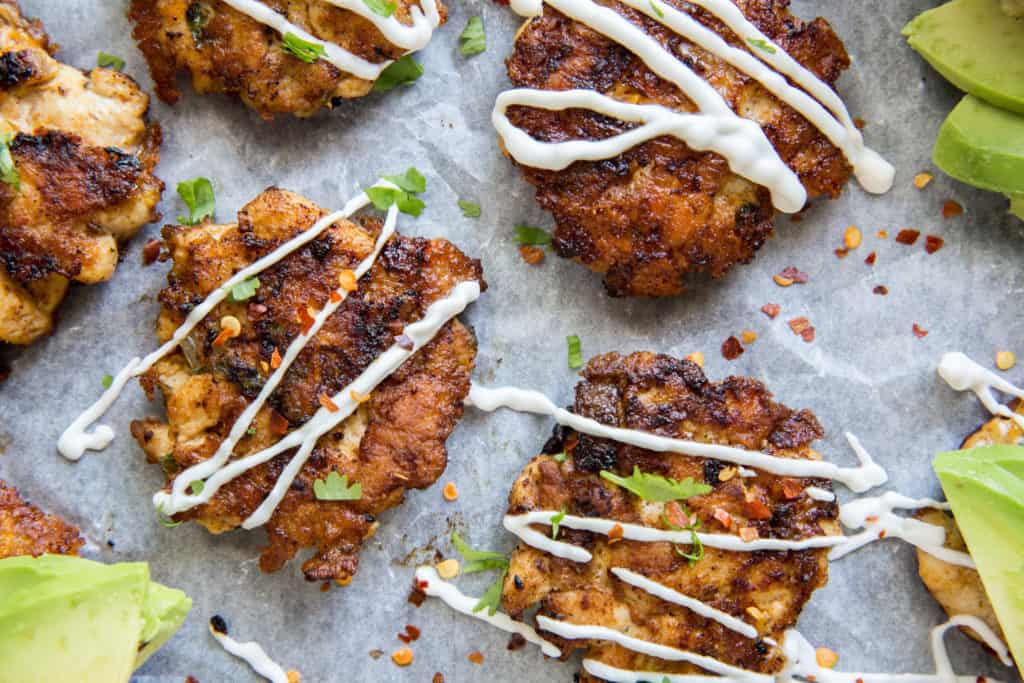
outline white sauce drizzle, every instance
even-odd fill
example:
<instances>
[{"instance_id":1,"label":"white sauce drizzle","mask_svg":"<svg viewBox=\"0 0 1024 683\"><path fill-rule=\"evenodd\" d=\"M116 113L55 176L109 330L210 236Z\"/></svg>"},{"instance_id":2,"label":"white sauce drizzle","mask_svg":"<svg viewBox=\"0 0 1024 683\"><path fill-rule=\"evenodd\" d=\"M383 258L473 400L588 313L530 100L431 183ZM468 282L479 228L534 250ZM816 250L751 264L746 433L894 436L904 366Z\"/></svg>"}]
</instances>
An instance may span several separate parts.
<instances>
[{"instance_id":1,"label":"white sauce drizzle","mask_svg":"<svg viewBox=\"0 0 1024 683\"><path fill-rule=\"evenodd\" d=\"M425 566L417 568L415 576L423 592L430 596L439 598L451 608L461 613L490 624L506 632L521 635L526 641L541 647L543 654L556 659L562 655L560 649L540 636L535 629L522 622L514 620L506 614L498 612L492 615L488 614L486 609L474 613L473 609L479 600L464 594L452 584L441 579L434 568Z\"/></svg>"},{"instance_id":2,"label":"white sauce drizzle","mask_svg":"<svg viewBox=\"0 0 1024 683\"><path fill-rule=\"evenodd\" d=\"M672 674L660 672L627 670L615 667L590 659L583 659L582 664L584 670L598 678L609 683L662 683L666 680L670 683L743 683L749 679L730 676L715 676L696 674Z\"/></svg>"},{"instance_id":3,"label":"white sauce drizzle","mask_svg":"<svg viewBox=\"0 0 1024 683\"><path fill-rule=\"evenodd\" d=\"M944 547L946 533L942 527L894 514L896 510L916 510L926 508L948 510L950 505L930 499L915 499L890 491L876 497L866 497L844 503L840 508L840 522L847 528L865 530L855 535L847 537L847 542L831 550L830 559L837 560L872 542L885 538L899 538L948 563L973 569L976 565L970 555Z\"/></svg>"},{"instance_id":4,"label":"white sauce drizzle","mask_svg":"<svg viewBox=\"0 0 1024 683\"><path fill-rule=\"evenodd\" d=\"M473 383L466 403L488 412L504 407L521 412L549 416L562 425L592 436L609 439L655 452L671 452L706 458L712 458L758 469L782 476L821 478L839 481L855 492L863 492L887 482L885 470L875 462L852 434L846 435L860 462L856 468L841 468L829 462L778 457L735 447L664 437L647 432L608 426L557 407L549 398L538 392L511 387L487 388Z\"/></svg>"},{"instance_id":5,"label":"white sauce drizzle","mask_svg":"<svg viewBox=\"0 0 1024 683\"><path fill-rule=\"evenodd\" d=\"M550 525L553 516L561 514L560 511L532 511L521 515L506 515L503 519L504 528L517 536L526 544L560 558L580 563L588 563L592 558L591 553L576 545L552 539L549 535L530 528L531 523ZM664 530L606 519L567 515L559 521L560 526L608 536L616 526L622 529L621 539L648 543L667 542L679 545L689 545L693 542L691 532ZM846 538L842 536L817 536L799 540L771 539L756 539L748 542L735 535L696 533L703 546L735 552L784 551L835 547L846 543Z\"/></svg>"},{"instance_id":6,"label":"white sauce drizzle","mask_svg":"<svg viewBox=\"0 0 1024 683\"><path fill-rule=\"evenodd\" d=\"M321 40L289 21L275 10L256 0L223 0L232 8L273 29L282 36L291 33L305 41L321 46L325 52L323 59L343 71L366 80L376 80L391 61L376 63L366 60L336 44ZM371 22L391 44L411 52L421 49L429 43L434 29L441 25L436 0L420 0L425 11L417 6L410 7L411 25L403 24L394 14L390 17L383 17L373 12L363 0L326 0L331 4L350 11Z\"/></svg>"},{"instance_id":7,"label":"white sauce drizzle","mask_svg":"<svg viewBox=\"0 0 1024 683\"><path fill-rule=\"evenodd\" d=\"M643 142L662 135L674 135L695 150L719 152L726 159L734 172L771 190L773 204L786 214L800 210L806 202L806 191L793 171L785 165L758 124L736 114L716 90L652 37L617 12L588 0L546 0L552 7L632 51L656 74L675 85L698 106L699 114L682 114L657 105L630 105L592 91L550 91L535 89L516 89L499 95L491 119L511 156L524 165L553 170L564 169L576 161L607 159ZM722 20L741 38L763 46L749 52L732 46L688 15L663 2L648 0L621 0L754 79L816 127L846 156L862 186L871 193L886 193L892 186L896 169L864 144L863 138L838 94L757 29L730 0L698 0L694 2ZM505 113L513 104L553 110L585 108L616 119L643 124L637 128L602 141L540 142L513 126ZM521 16L532 17L542 14L544 0L512 0L511 8Z\"/></svg>"},{"instance_id":8,"label":"white sauce drizzle","mask_svg":"<svg viewBox=\"0 0 1024 683\"><path fill-rule=\"evenodd\" d=\"M832 502L836 500L836 495L832 492L822 488L814 486L809 486L804 491L807 496L813 500L821 502Z\"/></svg>"},{"instance_id":9,"label":"white sauce drizzle","mask_svg":"<svg viewBox=\"0 0 1024 683\"><path fill-rule=\"evenodd\" d=\"M993 389L1024 400L1024 390L1010 383L972 360L960 352L951 352L943 356L938 367L938 374L955 390L961 392L969 390L974 392L984 406L991 414L1012 420L1024 430L1024 415L1013 412L1006 406L996 401L992 393Z\"/></svg>"},{"instance_id":10,"label":"white sauce drizzle","mask_svg":"<svg viewBox=\"0 0 1024 683\"><path fill-rule=\"evenodd\" d=\"M629 650L668 661L691 663L708 671L740 681L751 683L774 683L774 676L750 671L729 665L714 658L633 637L618 630L596 625L580 625L553 619L543 615L537 615L537 622L541 629L567 639L592 639L613 642Z\"/></svg>"},{"instance_id":11,"label":"white sauce drizzle","mask_svg":"<svg viewBox=\"0 0 1024 683\"><path fill-rule=\"evenodd\" d=\"M270 658L260 645L254 642L239 643L227 635L211 629L211 633L214 637L228 653L246 662L255 672L273 683L289 683L287 674L284 669Z\"/></svg>"},{"instance_id":12,"label":"white sauce drizzle","mask_svg":"<svg viewBox=\"0 0 1024 683\"><path fill-rule=\"evenodd\" d=\"M629 584L665 601L686 607L702 617L716 621L727 628L748 638L753 639L757 638L758 632L754 627L731 615L707 604L647 578L642 575L625 568L615 567L610 569L611 573L622 581Z\"/></svg>"}]
</instances>

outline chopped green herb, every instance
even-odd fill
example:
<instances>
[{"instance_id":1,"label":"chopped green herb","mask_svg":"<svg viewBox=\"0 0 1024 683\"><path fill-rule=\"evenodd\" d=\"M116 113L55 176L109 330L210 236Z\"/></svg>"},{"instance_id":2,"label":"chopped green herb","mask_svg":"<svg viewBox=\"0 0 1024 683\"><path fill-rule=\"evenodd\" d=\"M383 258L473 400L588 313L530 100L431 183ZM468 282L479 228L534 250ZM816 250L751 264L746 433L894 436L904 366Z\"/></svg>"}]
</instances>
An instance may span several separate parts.
<instances>
[{"instance_id":1,"label":"chopped green herb","mask_svg":"<svg viewBox=\"0 0 1024 683\"><path fill-rule=\"evenodd\" d=\"M475 16L469 19L465 28L459 37L461 54L465 56L471 56L484 52L486 48L486 36L484 26L481 17Z\"/></svg>"},{"instance_id":2,"label":"chopped green herb","mask_svg":"<svg viewBox=\"0 0 1024 683\"><path fill-rule=\"evenodd\" d=\"M552 456L555 461L561 464L565 462L567 458L567 453L563 451L559 453Z\"/></svg>"},{"instance_id":3,"label":"chopped green herb","mask_svg":"<svg viewBox=\"0 0 1024 683\"><path fill-rule=\"evenodd\" d=\"M178 183L176 190L189 209L188 217L179 216L178 221L183 224L192 225L198 224L208 217L213 217L215 210L215 198L212 184L207 178L199 177Z\"/></svg>"},{"instance_id":4,"label":"chopped green herb","mask_svg":"<svg viewBox=\"0 0 1024 683\"><path fill-rule=\"evenodd\" d=\"M462 210L464 217L476 218L481 216L481 207L478 203L462 200L458 200L458 207Z\"/></svg>"},{"instance_id":5,"label":"chopped green herb","mask_svg":"<svg viewBox=\"0 0 1024 683\"><path fill-rule=\"evenodd\" d=\"M465 574L497 569L508 568L508 559L500 553L489 551L481 551L471 548L461 537L457 532L453 531L451 537L451 542L463 559L464 565L461 571Z\"/></svg>"},{"instance_id":6,"label":"chopped green herb","mask_svg":"<svg viewBox=\"0 0 1024 683\"><path fill-rule=\"evenodd\" d=\"M669 520L667 515L663 515L663 522L671 531L689 531L691 535L691 553L684 552L678 545L673 545L675 552L680 556L688 560L691 566L704 558L704 547L697 532L701 525L701 521L698 519L692 524L685 527L680 527Z\"/></svg>"},{"instance_id":7,"label":"chopped green herb","mask_svg":"<svg viewBox=\"0 0 1024 683\"><path fill-rule=\"evenodd\" d=\"M578 369L584 365L584 360L582 354L580 337L576 335L569 335L567 338L568 354L568 367L573 370Z\"/></svg>"},{"instance_id":8,"label":"chopped green herb","mask_svg":"<svg viewBox=\"0 0 1024 683\"><path fill-rule=\"evenodd\" d=\"M180 525L183 522L173 520L165 515L162 505L161 505L156 508L156 517L159 524L167 528L172 528Z\"/></svg>"},{"instance_id":9,"label":"chopped green herb","mask_svg":"<svg viewBox=\"0 0 1024 683\"><path fill-rule=\"evenodd\" d=\"M14 134L10 132L0 133L0 180L5 183L11 186L17 191L20 187L20 176L15 166L11 152L11 145L14 138Z\"/></svg>"},{"instance_id":10,"label":"chopped green herb","mask_svg":"<svg viewBox=\"0 0 1024 683\"><path fill-rule=\"evenodd\" d=\"M304 62L310 64L315 62L320 58L326 55L324 44L307 41L293 33L289 32L283 36L283 50Z\"/></svg>"},{"instance_id":11,"label":"chopped green herb","mask_svg":"<svg viewBox=\"0 0 1024 683\"><path fill-rule=\"evenodd\" d=\"M600 476L606 480L628 490L645 500L655 502L666 502L685 499L709 493L713 489L709 485L695 482L691 476L682 481L679 481L652 474L643 473L635 465L631 477L621 477L607 470L601 471Z\"/></svg>"},{"instance_id":12,"label":"chopped green herb","mask_svg":"<svg viewBox=\"0 0 1024 683\"><path fill-rule=\"evenodd\" d=\"M771 54L776 54L776 49L767 40L763 39L748 38L747 37L747 42L765 52Z\"/></svg>"},{"instance_id":13,"label":"chopped green herb","mask_svg":"<svg viewBox=\"0 0 1024 683\"><path fill-rule=\"evenodd\" d=\"M191 3L186 11L186 20L194 41L198 47L202 43L203 32L210 19L213 12L210 8L203 3L197 1Z\"/></svg>"},{"instance_id":14,"label":"chopped green herb","mask_svg":"<svg viewBox=\"0 0 1024 683\"><path fill-rule=\"evenodd\" d=\"M394 13L397 7L396 3L389 0L363 0L367 7L374 13L384 17L391 17Z\"/></svg>"},{"instance_id":15,"label":"chopped green herb","mask_svg":"<svg viewBox=\"0 0 1024 683\"><path fill-rule=\"evenodd\" d=\"M188 489L188 493L191 495L197 495L201 494L205 487L205 483L201 480L195 480L190 483Z\"/></svg>"},{"instance_id":16,"label":"chopped green herb","mask_svg":"<svg viewBox=\"0 0 1024 683\"><path fill-rule=\"evenodd\" d=\"M254 296L261 284L258 277L252 277L236 284L231 287L229 296L232 301L237 302L243 302Z\"/></svg>"},{"instance_id":17,"label":"chopped green herb","mask_svg":"<svg viewBox=\"0 0 1024 683\"><path fill-rule=\"evenodd\" d=\"M658 2L655 0L650 0L650 5L652 9L659 18L664 18L664 12L659 6Z\"/></svg>"},{"instance_id":18,"label":"chopped green herb","mask_svg":"<svg viewBox=\"0 0 1024 683\"><path fill-rule=\"evenodd\" d=\"M333 501L358 500L362 498L362 485L356 482L349 486L347 475L339 475L337 471L331 471L325 480L314 480L314 496L319 500Z\"/></svg>"},{"instance_id":19,"label":"chopped green herb","mask_svg":"<svg viewBox=\"0 0 1024 683\"><path fill-rule=\"evenodd\" d=\"M550 234L546 231L540 228L524 225L515 227L514 241L519 244L526 245L544 246L550 244L552 239Z\"/></svg>"},{"instance_id":20,"label":"chopped green herb","mask_svg":"<svg viewBox=\"0 0 1024 683\"><path fill-rule=\"evenodd\" d=\"M416 217L420 216L426 204L416 196L403 192L396 195L396 202L400 212Z\"/></svg>"},{"instance_id":21,"label":"chopped green herb","mask_svg":"<svg viewBox=\"0 0 1024 683\"><path fill-rule=\"evenodd\" d=\"M122 71L125 66L125 60L117 56L102 51L98 53L97 63L100 68L110 68L117 71Z\"/></svg>"},{"instance_id":22,"label":"chopped green herb","mask_svg":"<svg viewBox=\"0 0 1024 683\"><path fill-rule=\"evenodd\" d=\"M396 185L399 189L380 187L371 187L364 191L377 209L385 211L396 203L400 212L419 217L425 207L425 203L415 195L426 190L426 179L417 169L411 167L402 175L384 175L383 179Z\"/></svg>"},{"instance_id":23,"label":"chopped green herb","mask_svg":"<svg viewBox=\"0 0 1024 683\"><path fill-rule=\"evenodd\" d=\"M472 610L474 614L486 608L489 616L493 616L497 611L500 606L503 584L508 571L508 567L505 567L493 584L487 590L477 603Z\"/></svg>"},{"instance_id":24,"label":"chopped green herb","mask_svg":"<svg viewBox=\"0 0 1024 683\"><path fill-rule=\"evenodd\" d=\"M566 509L562 508L559 513L556 514L551 517L551 529L552 539L557 539L558 534L561 522L563 521L566 515Z\"/></svg>"},{"instance_id":25,"label":"chopped green herb","mask_svg":"<svg viewBox=\"0 0 1024 683\"><path fill-rule=\"evenodd\" d=\"M394 184L402 190L411 193L421 193L425 191L426 187L426 178L414 167L409 167L403 175L383 175L383 179Z\"/></svg>"},{"instance_id":26,"label":"chopped green herb","mask_svg":"<svg viewBox=\"0 0 1024 683\"><path fill-rule=\"evenodd\" d=\"M257 431L255 427L251 427L247 429L246 434L249 436L255 436L257 432Z\"/></svg>"},{"instance_id":27,"label":"chopped green herb","mask_svg":"<svg viewBox=\"0 0 1024 683\"><path fill-rule=\"evenodd\" d=\"M109 374L105 374L102 378L102 385L104 389L109 389L112 385L114 380L113 376Z\"/></svg>"},{"instance_id":28,"label":"chopped green herb","mask_svg":"<svg viewBox=\"0 0 1024 683\"><path fill-rule=\"evenodd\" d=\"M385 68L374 84L373 90L377 92L384 92L389 91L400 85L409 84L421 77L424 72L423 67L409 55L405 55Z\"/></svg>"}]
</instances>

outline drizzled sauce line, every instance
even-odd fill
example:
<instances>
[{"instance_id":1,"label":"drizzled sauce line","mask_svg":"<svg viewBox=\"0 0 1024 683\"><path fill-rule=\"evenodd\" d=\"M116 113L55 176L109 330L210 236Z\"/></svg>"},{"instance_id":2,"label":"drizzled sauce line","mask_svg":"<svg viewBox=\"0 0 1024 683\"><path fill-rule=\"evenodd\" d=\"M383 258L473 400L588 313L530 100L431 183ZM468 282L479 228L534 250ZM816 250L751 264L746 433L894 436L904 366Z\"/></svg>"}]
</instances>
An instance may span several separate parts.
<instances>
[{"instance_id":1,"label":"drizzled sauce line","mask_svg":"<svg viewBox=\"0 0 1024 683\"><path fill-rule=\"evenodd\" d=\"M1022 429L1024 429L1024 415L1012 411L1006 406L998 402L993 395L993 389L1020 399L1024 400L1024 389L1016 386L975 362L961 352L951 352L943 356L937 369L938 374L955 390L961 392L970 390L975 393L983 405L991 414L1012 420Z\"/></svg>"},{"instance_id":2,"label":"drizzled sauce line","mask_svg":"<svg viewBox=\"0 0 1024 683\"><path fill-rule=\"evenodd\" d=\"M240 643L226 634L210 629L212 635L228 653L246 662L255 672L273 683L290 683L287 674L282 667L272 660L258 643L254 642Z\"/></svg>"}]
</instances>

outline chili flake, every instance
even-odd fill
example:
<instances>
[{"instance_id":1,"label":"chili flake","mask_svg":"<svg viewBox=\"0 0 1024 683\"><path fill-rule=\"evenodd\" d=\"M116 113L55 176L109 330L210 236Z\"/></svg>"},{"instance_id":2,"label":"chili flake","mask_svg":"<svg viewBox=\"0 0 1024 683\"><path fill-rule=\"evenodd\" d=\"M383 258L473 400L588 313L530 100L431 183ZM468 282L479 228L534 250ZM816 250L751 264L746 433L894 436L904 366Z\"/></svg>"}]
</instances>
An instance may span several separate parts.
<instances>
[{"instance_id":1,"label":"chili flake","mask_svg":"<svg viewBox=\"0 0 1024 683\"><path fill-rule=\"evenodd\" d=\"M923 329L917 323L913 323L912 330L914 335L921 339L925 338L928 334L928 331Z\"/></svg>"},{"instance_id":2,"label":"chili flake","mask_svg":"<svg viewBox=\"0 0 1024 683\"><path fill-rule=\"evenodd\" d=\"M771 519L772 513L770 509L765 503L760 500L750 500L745 502L745 511L748 518L758 520L764 520Z\"/></svg>"},{"instance_id":3,"label":"chili flake","mask_svg":"<svg viewBox=\"0 0 1024 683\"><path fill-rule=\"evenodd\" d=\"M783 483L783 495L788 500L792 500L798 498L803 492L803 486L798 481L791 479L786 479Z\"/></svg>"},{"instance_id":4,"label":"chili flake","mask_svg":"<svg viewBox=\"0 0 1024 683\"><path fill-rule=\"evenodd\" d=\"M688 521L681 506L676 501L670 501L665 506L665 513L667 518L670 523L678 527L684 527L688 526Z\"/></svg>"},{"instance_id":5,"label":"chili flake","mask_svg":"<svg viewBox=\"0 0 1024 683\"><path fill-rule=\"evenodd\" d=\"M920 173L915 176L913 183L918 190L923 189L933 180L933 176L928 173Z\"/></svg>"},{"instance_id":6,"label":"chili flake","mask_svg":"<svg viewBox=\"0 0 1024 683\"><path fill-rule=\"evenodd\" d=\"M743 344L752 344L758 339L758 335L753 331L748 329L741 332L741 340Z\"/></svg>"},{"instance_id":7,"label":"chili flake","mask_svg":"<svg viewBox=\"0 0 1024 683\"><path fill-rule=\"evenodd\" d=\"M161 248L161 244L160 240L154 239L150 239L145 244L142 252L144 265L150 265L156 261L160 254Z\"/></svg>"},{"instance_id":8,"label":"chili flake","mask_svg":"<svg viewBox=\"0 0 1024 683\"><path fill-rule=\"evenodd\" d=\"M607 543L612 544L621 541L624 535L624 530L621 524L616 523L610 530L608 534L609 542Z\"/></svg>"},{"instance_id":9,"label":"chili flake","mask_svg":"<svg viewBox=\"0 0 1024 683\"><path fill-rule=\"evenodd\" d=\"M789 287L793 285L794 281L781 275L777 274L773 276L775 283L781 287Z\"/></svg>"},{"instance_id":10,"label":"chili flake","mask_svg":"<svg viewBox=\"0 0 1024 683\"><path fill-rule=\"evenodd\" d=\"M812 343L815 339L816 330L813 326L804 330L800 335L803 340L807 343Z\"/></svg>"},{"instance_id":11,"label":"chili flake","mask_svg":"<svg viewBox=\"0 0 1024 683\"><path fill-rule=\"evenodd\" d=\"M872 290L874 294L882 296L886 296L889 292L888 288L883 285L878 285Z\"/></svg>"},{"instance_id":12,"label":"chili flake","mask_svg":"<svg viewBox=\"0 0 1024 683\"><path fill-rule=\"evenodd\" d=\"M407 644L411 642L414 642L419 639L421 632L418 628L410 624L406 624L404 633L398 634L398 638L403 642Z\"/></svg>"},{"instance_id":13,"label":"chili flake","mask_svg":"<svg viewBox=\"0 0 1024 683\"><path fill-rule=\"evenodd\" d=\"M355 274L352 270L346 269L340 272L338 277L340 288L349 293L357 290L357 279Z\"/></svg>"},{"instance_id":14,"label":"chili flake","mask_svg":"<svg viewBox=\"0 0 1024 683\"><path fill-rule=\"evenodd\" d=\"M852 250L858 248L862 242L862 233L856 226L852 226L847 227L844 233L844 244L847 249Z\"/></svg>"},{"instance_id":15,"label":"chili flake","mask_svg":"<svg viewBox=\"0 0 1024 683\"><path fill-rule=\"evenodd\" d=\"M942 215L944 219L948 219L960 216L964 213L964 208L957 202L952 200L948 200L944 202L942 209Z\"/></svg>"},{"instance_id":16,"label":"chili flake","mask_svg":"<svg viewBox=\"0 0 1024 683\"><path fill-rule=\"evenodd\" d=\"M445 678L443 674L437 671L432 678L432 683L445 683Z\"/></svg>"},{"instance_id":17,"label":"chili flake","mask_svg":"<svg viewBox=\"0 0 1024 683\"><path fill-rule=\"evenodd\" d=\"M272 433L276 435L282 435L287 434L290 425L287 419L275 410L271 410L270 415L270 425Z\"/></svg>"},{"instance_id":18,"label":"chili flake","mask_svg":"<svg viewBox=\"0 0 1024 683\"><path fill-rule=\"evenodd\" d=\"M481 665L484 660L483 654L478 651L474 651L467 656L467 659L472 663L477 665Z\"/></svg>"},{"instance_id":19,"label":"chili flake","mask_svg":"<svg viewBox=\"0 0 1024 683\"><path fill-rule=\"evenodd\" d=\"M729 512L720 508L716 508L712 516L724 526L727 529L731 527L732 518Z\"/></svg>"},{"instance_id":20,"label":"chili flake","mask_svg":"<svg viewBox=\"0 0 1024 683\"><path fill-rule=\"evenodd\" d=\"M734 336L730 336L722 345L721 350L723 357L727 360L731 361L740 357L745 351L739 340Z\"/></svg>"},{"instance_id":21,"label":"chili flake","mask_svg":"<svg viewBox=\"0 0 1024 683\"><path fill-rule=\"evenodd\" d=\"M330 294L329 298L332 303L339 303L342 301L342 297L336 290L332 290Z\"/></svg>"},{"instance_id":22,"label":"chili flake","mask_svg":"<svg viewBox=\"0 0 1024 683\"><path fill-rule=\"evenodd\" d=\"M790 266L783 269L780 274L784 278L792 280L795 284L806 284L809 280L809 275L806 273L799 270L795 266Z\"/></svg>"},{"instance_id":23,"label":"chili flake","mask_svg":"<svg viewBox=\"0 0 1024 683\"><path fill-rule=\"evenodd\" d=\"M297 319L302 326L302 332L305 336L308 334L315 321L313 316L308 309L308 306L300 305L297 308Z\"/></svg>"},{"instance_id":24,"label":"chili flake","mask_svg":"<svg viewBox=\"0 0 1024 683\"><path fill-rule=\"evenodd\" d=\"M995 359L997 368L1002 371L1007 371L1013 368L1016 363L1016 358L1014 353L1006 350L997 352Z\"/></svg>"},{"instance_id":25,"label":"chili flake","mask_svg":"<svg viewBox=\"0 0 1024 683\"><path fill-rule=\"evenodd\" d=\"M455 501L458 497L458 493L457 488L454 482L447 482L443 488L442 493L445 500L451 502Z\"/></svg>"},{"instance_id":26,"label":"chili flake","mask_svg":"<svg viewBox=\"0 0 1024 683\"><path fill-rule=\"evenodd\" d=\"M271 368L276 370L280 367L282 362L282 358L277 347L275 347L271 355L270 366Z\"/></svg>"},{"instance_id":27,"label":"chili flake","mask_svg":"<svg viewBox=\"0 0 1024 683\"><path fill-rule=\"evenodd\" d=\"M943 238L933 235L927 235L925 241L925 249L928 254L933 254L939 250L944 246L944 242Z\"/></svg>"},{"instance_id":28,"label":"chili flake","mask_svg":"<svg viewBox=\"0 0 1024 683\"><path fill-rule=\"evenodd\" d=\"M877 258L877 253L873 251L868 254L865 260L865 264L869 266L874 266L876 262Z\"/></svg>"},{"instance_id":29,"label":"chili flake","mask_svg":"<svg viewBox=\"0 0 1024 683\"><path fill-rule=\"evenodd\" d=\"M900 230L895 239L898 243L909 246L915 244L920 236L920 231L911 229L903 229L905 230Z\"/></svg>"},{"instance_id":30,"label":"chili flake","mask_svg":"<svg viewBox=\"0 0 1024 683\"><path fill-rule=\"evenodd\" d=\"M798 335L810 327L810 323L807 317L800 317L794 318L788 321L788 324L794 333Z\"/></svg>"},{"instance_id":31,"label":"chili flake","mask_svg":"<svg viewBox=\"0 0 1024 683\"><path fill-rule=\"evenodd\" d=\"M765 315L771 319L775 319L781 311L781 306L777 304L769 303L762 306L761 310Z\"/></svg>"},{"instance_id":32,"label":"chili flake","mask_svg":"<svg viewBox=\"0 0 1024 683\"><path fill-rule=\"evenodd\" d=\"M816 649L815 654L817 664L821 667L829 669L833 668L839 662L839 657L837 653L829 648L825 647L820 647Z\"/></svg>"},{"instance_id":33,"label":"chili flake","mask_svg":"<svg viewBox=\"0 0 1024 683\"><path fill-rule=\"evenodd\" d=\"M849 250L845 248L838 248L833 251L838 258L842 259L849 255Z\"/></svg>"},{"instance_id":34,"label":"chili flake","mask_svg":"<svg viewBox=\"0 0 1024 683\"><path fill-rule=\"evenodd\" d=\"M320 405L330 412L334 413L339 411L339 407L334 402L326 393L321 393L318 398Z\"/></svg>"},{"instance_id":35,"label":"chili flake","mask_svg":"<svg viewBox=\"0 0 1024 683\"><path fill-rule=\"evenodd\" d=\"M523 261L530 265L537 265L543 263L545 259L545 253L543 249L539 247L530 245L523 245L518 248Z\"/></svg>"},{"instance_id":36,"label":"chili flake","mask_svg":"<svg viewBox=\"0 0 1024 683\"><path fill-rule=\"evenodd\" d=\"M877 235L879 239L883 239L884 240L888 238L888 231L883 229L878 231Z\"/></svg>"},{"instance_id":37,"label":"chili flake","mask_svg":"<svg viewBox=\"0 0 1024 683\"><path fill-rule=\"evenodd\" d=\"M392 661L399 667L405 667L410 665L413 660L413 653L411 649L407 648L401 648L393 653L391 657Z\"/></svg>"}]
</instances>

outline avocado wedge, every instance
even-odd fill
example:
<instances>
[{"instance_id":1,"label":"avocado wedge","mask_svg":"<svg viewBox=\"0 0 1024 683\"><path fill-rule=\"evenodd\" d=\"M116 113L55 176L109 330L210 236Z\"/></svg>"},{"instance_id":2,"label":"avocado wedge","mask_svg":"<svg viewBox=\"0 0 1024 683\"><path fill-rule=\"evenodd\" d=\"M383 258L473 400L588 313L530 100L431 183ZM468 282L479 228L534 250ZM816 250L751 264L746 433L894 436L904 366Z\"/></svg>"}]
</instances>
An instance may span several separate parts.
<instances>
[{"instance_id":1,"label":"avocado wedge","mask_svg":"<svg viewBox=\"0 0 1024 683\"><path fill-rule=\"evenodd\" d=\"M952 0L918 16L905 26L903 32L912 48L948 80L962 90L1003 109L1024 113L1024 18L1014 18L1005 13L996 0Z\"/></svg>"},{"instance_id":2,"label":"avocado wedge","mask_svg":"<svg viewBox=\"0 0 1024 683\"><path fill-rule=\"evenodd\" d=\"M0 683L127 683L133 671L178 629L192 602L182 593L151 582L146 563L124 563L107 565L71 556L44 555L38 558L21 556L0 560L0 663Z\"/></svg>"},{"instance_id":3,"label":"avocado wedge","mask_svg":"<svg viewBox=\"0 0 1024 683\"><path fill-rule=\"evenodd\" d=\"M950 176L973 186L1006 194L1011 198L1011 211L1019 215L1024 212L1024 116L992 106L968 94L953 110L941 127L933 152L934 163Z\"/></svg>"},{"instance_id":4,"label":"avocado wedge","mask_svg":"<svg viewBox=\"0 0 1024 683\"><path fill-rule=\"evenodd\" d=\"M974 561L1019 669L1024 663L1024 446L994 445L938 454L934 462L934 467Z\"/></svg>"}]
</instances>

